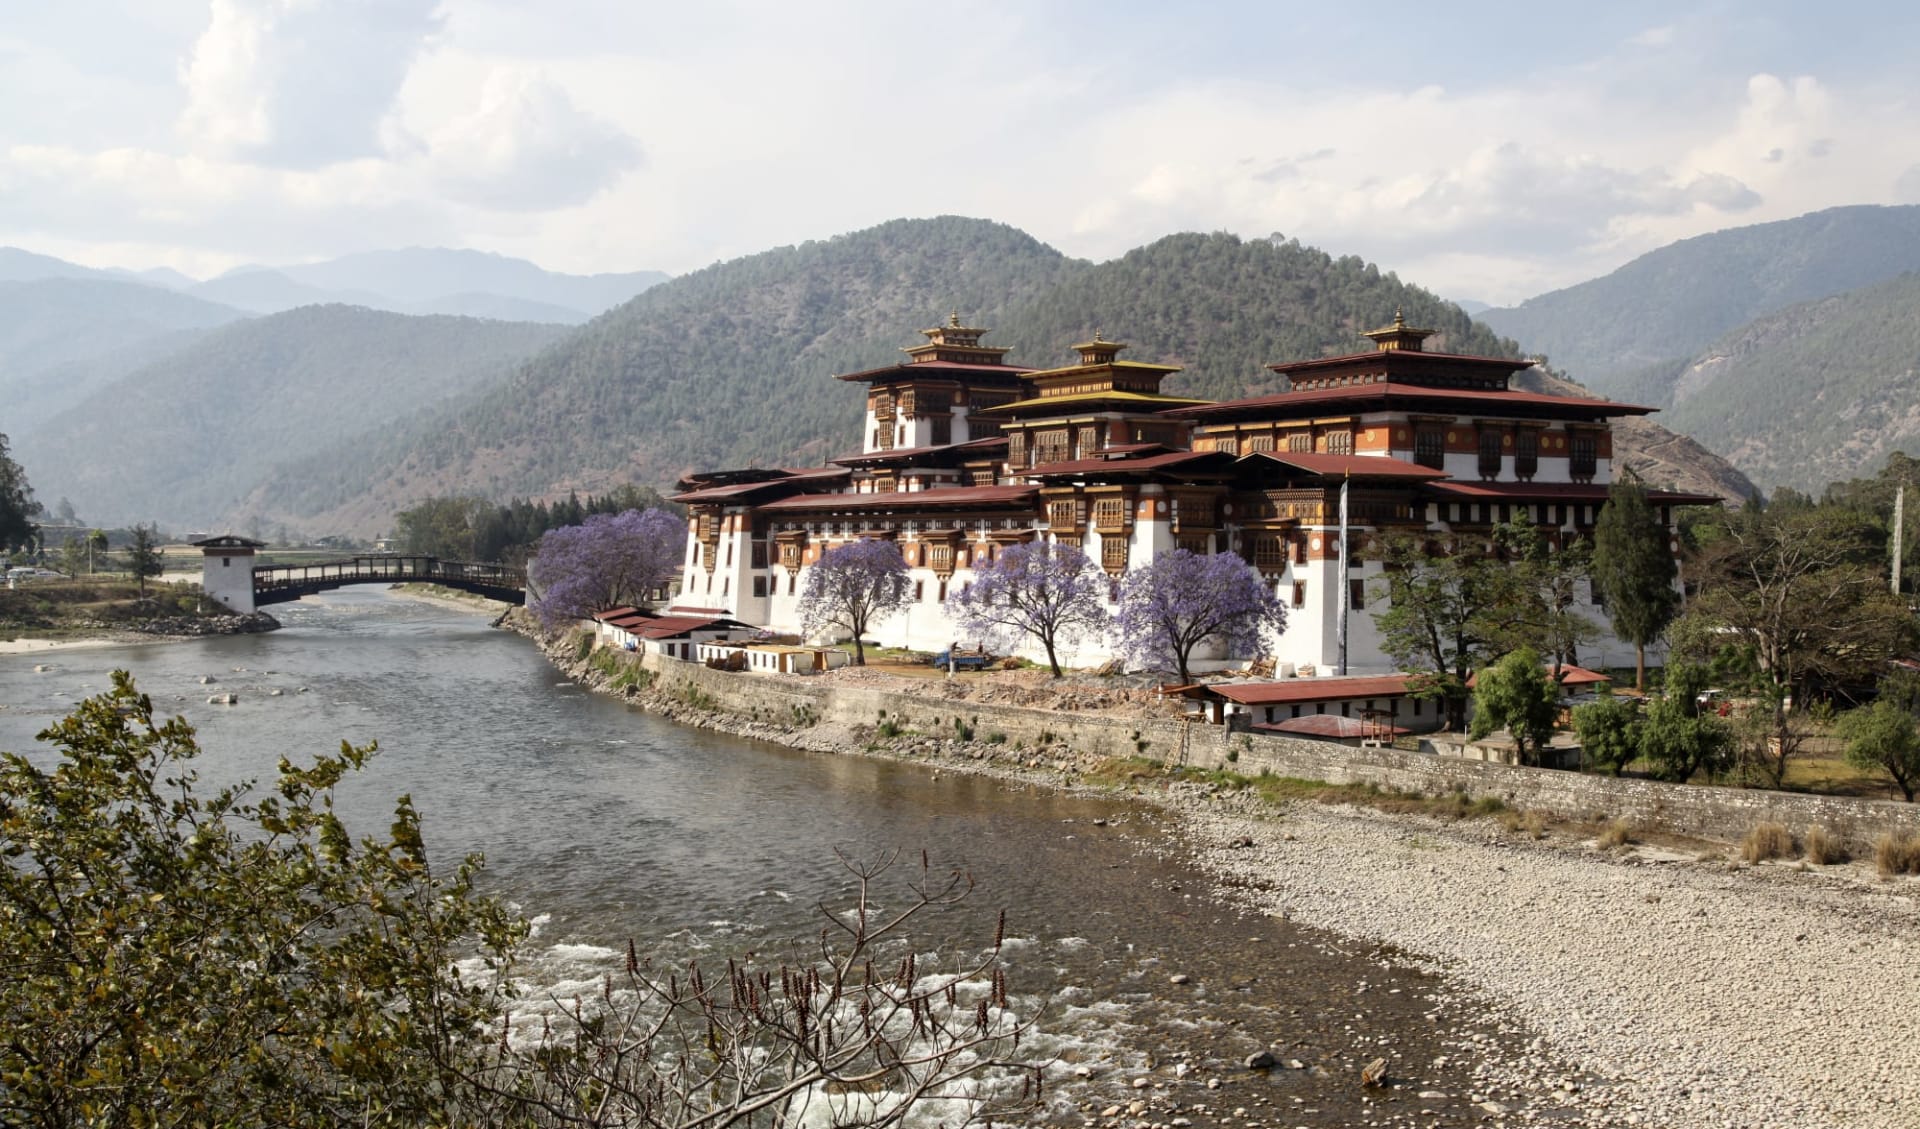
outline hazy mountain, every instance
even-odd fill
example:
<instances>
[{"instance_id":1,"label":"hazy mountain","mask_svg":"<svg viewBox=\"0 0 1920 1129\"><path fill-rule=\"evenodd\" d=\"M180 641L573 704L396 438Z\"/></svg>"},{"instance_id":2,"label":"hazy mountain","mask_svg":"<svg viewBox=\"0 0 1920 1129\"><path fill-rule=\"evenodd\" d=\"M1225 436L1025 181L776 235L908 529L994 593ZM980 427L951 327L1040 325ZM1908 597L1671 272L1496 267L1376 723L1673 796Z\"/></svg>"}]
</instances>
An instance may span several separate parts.
<instances>
[{"instance_id":1,"label":"hazy mountain","mask_svg":"<svg viewBox=\"0 0 1920 1129\"><path fill-rule=\"evenodd\" d=\"M897 222L832 240L767 252L678 278L603 316L520 368L506 381L283 469L248 500L248 512L307 526L367 531L385 526L392 512L425 495L468 491L496 497L580 489L598 491L623 481L664 485L685 469L816 462L856 447L863 390L831 375L888 362L949 310L994 330L988 341L1013 348L1011 360L1034 366L1068 362L1068 344L1099 331L1134 344L1127 356L1189 366L1168 387L1220 399L1278 389L1266 363L1365 348L1357 333L1389 320L1394 310L1443 331L1435 347L1512 356L1517 350L1451 305L1354 257L1339 258L1293 243L1197 235L1172 236L1103 265L1073 261L1004 224L951 217ZM1716 478L1717 468L1690 477L1662 472L1654 479L1692 485ZM1655 428L1652 441L1674 445Z\"/></svg>"},{"instance_id":2,"label":"hazy mountain","mask_svg":"<svg viewBox=\"0 0 1920 1129\"><path fill-rule=\"evenodd\" d=\"M222 303L255 313L276 313L304 306L328 304L343 304L385 309L395 304L393 299L377 292L333 290L298 281L286 273L275 269L255 268L226 273L210 281L195 284L186 291L195 296Z\"/></svg>"},{"instance_id":3,"label":"hazy mountain","mask_svg":"<svg viewBox=\"0 0 1920 1129\"><path fill-rule=\"evenodd\" d=\"M1663 423L1721 452L1767 490L1785 485L1816 494L1830 481L1873 473L1894 449L1920 453L1920 275L1908 274L1869 287L1791 307L1744 325L1686 361L1640 373L1646 391L1664 391L1671 407L1660 416Z\"/></svg>"},{"instance_id":4,"label":"hazy mountain","mask_svg":"<svg viewBox=\"0 0 1920 1129\"><path fill-rule=\"evenodd\" d=\"M12 247L0 247L0 281L30 281L53 278L79 278L104 277L106 273L51 257Z\"/></svg>"},{"instance_id":5,"label":"hazy mountain","mask_svg":"<svg viewBox=\"0 0 1920 1129\"><path fill-rule=\"evenodd\" d=\"M432 248L412 248L355 254L320 263L278 268L296 282L325 290L376 292L401 305L426 303L456 295L487 294L573 310L581 321L619 305L670 277L657 271L588 275L571 275L548 271L524 260L479 251Z\"/></svg>"},{"instance_id":6,"label":"hazy mountain","mask_svg":"<svg viewBox=\"0 0 1920 1129\"><path fill-rule=\"evenodd\" d=\"M1546 354L1556 367L1605 395L1624 395L1628 375L1697 354L1725 334L1761 316L1793 304L1857 289L1920 268L1920 206L1835 208L1784 221L1732 229L1684 240L1646 254L1601 278L1531 299L1515 308L1486 310L1479 319L1532 352Z\"/></svg>"},{"instance_id":7,"label":"hazy mountain","mask_svg":"<svg viewBox=\"0 0 1920 1129\"><path fill-rule=\"evenodd\" d=\"M439 314L483 318L495 320L540 322L556 324L580 324L591 319L588 313L569 307L496 294L471 292L449 295L407 304L403 312L414 314Z\"/></svg>"},{"instance_id":8,"label":"hazy mountain","mask_svg":"<svg viewBox=\"0 0 1920 1129\"><path fill-rule=\"evenodd\" d=\"M487 383L565 333L561 327L448 317L413 317L344 306L321 305L232 324L91 394L85 401L17 440L14 451L41 495L70 498L95 521L157 520L178 526L206 524L233 509L236 501L280 463L339 444L399 416Z\"/></svg>"},{"instance_id":9,"label":"hazy mountain","mask_svg":"<svg viewBox=\"0 0 1920 1129\"><path fill-rule=\"evenodd\" d=\"M0 282L0 431L20 440L49 416L79 402L93 388L159 356L192 338L192 334L232 322L246 316L239 310L143 284L84 274Z\"/></svg>"}]
</instances>

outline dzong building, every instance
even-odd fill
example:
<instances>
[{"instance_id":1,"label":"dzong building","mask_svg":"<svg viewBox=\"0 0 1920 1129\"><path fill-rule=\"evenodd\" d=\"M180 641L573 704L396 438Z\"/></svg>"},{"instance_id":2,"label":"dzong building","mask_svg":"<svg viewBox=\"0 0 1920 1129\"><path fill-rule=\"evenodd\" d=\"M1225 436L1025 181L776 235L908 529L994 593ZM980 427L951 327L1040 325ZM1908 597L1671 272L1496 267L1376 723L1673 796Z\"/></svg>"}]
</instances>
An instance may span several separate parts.
<instances>
[{"instance_id":1,"label":"dzong building","mask_svg":"<svg viewBox=\"0 0 1920 1129\"><path fill-rule=\"evenodd\" d=\"M867 387L862 450L813 469L753 468L688 475L675 498L689 509L689 544L677 607L723 614L782 633L800 633L804 572L825 549L859 538L894 540L912 571L914 604L868 632L883 644L932 651L964 639L945 609L976 568L1016 542L1046 540L1078 546L1114 580L1168 550L1238 554L1258 570L1289 607L1287 630L1268 646L1281 671L1337 670L1340 609L1348 608L1348 673L1389 673L1395 665L1381 650L1368 583L1383 566L1355 558L1341 570L1340 495L1347 488L1347 546L1390 528L1481 536L1508 520L1532 522L1554 542L1590 536L1614 469L1611 419L1653 411L1641 406L1518 390L1511 383L1530 361L1428 351L1429 330L1408 326L1398 314L1362 352L1268 366L1285 382L1283 392L1217 403L1169 393L1161 385L1178 367L1125 358L1126 345L1100 336L1073 346L1074 363L1044 370L1018 366L955 316L890 366L836 377ZM1632 648L1608 636L1580 657L1587 665L1631 665ZM1649 498L1671 522L1672 506L1717 502L1717 498L1652 490ZM1061 657L1077 666L1111 658L1103 643ZM1608 620L1589 592L1582 612L1603 627ZM1224 666L1248 657L1217 652L1209 658Z\"/></svg>"}]
</instances>

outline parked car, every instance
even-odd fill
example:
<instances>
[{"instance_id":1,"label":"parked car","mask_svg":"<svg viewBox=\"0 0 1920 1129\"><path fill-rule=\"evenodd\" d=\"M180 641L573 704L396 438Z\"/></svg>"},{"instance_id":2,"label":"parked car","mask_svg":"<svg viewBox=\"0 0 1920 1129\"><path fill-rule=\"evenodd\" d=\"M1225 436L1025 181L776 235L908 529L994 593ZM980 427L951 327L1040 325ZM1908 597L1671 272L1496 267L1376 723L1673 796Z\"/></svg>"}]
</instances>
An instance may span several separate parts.
<instances>
[{"instance_id":1,"label":"parked car","mask_svg":"<svg viewBox=\"0 0 1920 1129\"><path fill-rule=\"evenodd\" d=\"M21 566L7 569L6 579L9 583L17 584L65 578L64 574L52 570L27 566Z\"/></svg>"}]
</instances>

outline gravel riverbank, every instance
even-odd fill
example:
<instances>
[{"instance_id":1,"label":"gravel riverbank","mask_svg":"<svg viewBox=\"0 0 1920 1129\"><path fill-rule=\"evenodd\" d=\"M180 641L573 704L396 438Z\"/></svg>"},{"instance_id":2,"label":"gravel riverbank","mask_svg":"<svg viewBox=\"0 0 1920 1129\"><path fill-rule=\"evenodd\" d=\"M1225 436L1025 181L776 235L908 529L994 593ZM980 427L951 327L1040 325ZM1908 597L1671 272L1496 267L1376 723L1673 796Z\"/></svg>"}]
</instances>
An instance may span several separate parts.
<instances>
[{"instance_id":1,"label":"gravel riverbank","mask_svg":"<svg viewBox=\"0 0 1920 1129\"><path fill-rule=\"evenodd\" d=\"M1877 879L1868 863L1802 870L1795 864L1740 865L1730 849L1682 852L1639 845L1607 850L1558 830L1539 842L1488 819L1454 822L1303 802L1276 808L1245 792L1195 785L1151 785L1137 791L1182 826L1184 848L1217 882L1217 896L1302 925L1396 947L1410 964L1445 974L1453 1006L1533 1035L1527 1055L1490 1054L1475 1067L1477 1092L1434 1096L1431 1119L1407 1117L1406 1124L1458 1125L1462 1119L1517 1124L1909 1129L1920 1125L1920 879ZM913 737L877 743L871 731L771 725L699 709L667 694L630 690L621 696L674 720L821 752L878 755L1068 788L1093 763L1063 746L1039 750ZM574 679L598 688L605 679L548 642L548 655ZM1151 1124L1153 1117L1122 1112L1106 1124Z\"/></svg>"}]
</instances>

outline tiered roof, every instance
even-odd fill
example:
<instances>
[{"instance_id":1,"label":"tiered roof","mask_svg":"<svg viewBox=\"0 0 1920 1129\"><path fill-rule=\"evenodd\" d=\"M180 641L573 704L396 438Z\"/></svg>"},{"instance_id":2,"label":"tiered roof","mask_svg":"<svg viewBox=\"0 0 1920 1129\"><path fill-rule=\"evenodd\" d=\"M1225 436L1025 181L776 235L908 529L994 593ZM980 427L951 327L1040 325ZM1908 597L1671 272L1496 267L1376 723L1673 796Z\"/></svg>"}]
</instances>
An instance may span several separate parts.
<instances>
[{"instance_id":1,"label":"tiered roof","mask_svg":"<svg viewBox=\"0 0 1920 1129\"><path fill-rule=\"evenodd\" d=\"M963 379L972 384L985 383L1017 388L1020 376L1033 370L1008 364L1003 359L1008 349L981 345L981 338L989 329L961 326L959 316L955 311L946 325L920 330L929 339L926 344L902 349L911 359L905 362L836 376L838 380L871 384L883 384L923 377Z\"/></svg>"}]
</instances>

